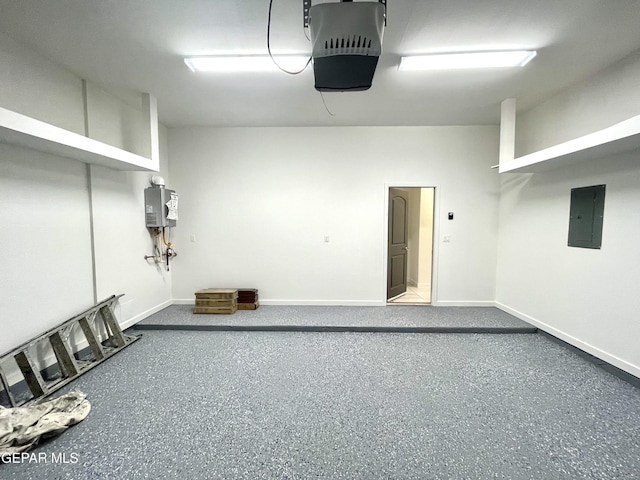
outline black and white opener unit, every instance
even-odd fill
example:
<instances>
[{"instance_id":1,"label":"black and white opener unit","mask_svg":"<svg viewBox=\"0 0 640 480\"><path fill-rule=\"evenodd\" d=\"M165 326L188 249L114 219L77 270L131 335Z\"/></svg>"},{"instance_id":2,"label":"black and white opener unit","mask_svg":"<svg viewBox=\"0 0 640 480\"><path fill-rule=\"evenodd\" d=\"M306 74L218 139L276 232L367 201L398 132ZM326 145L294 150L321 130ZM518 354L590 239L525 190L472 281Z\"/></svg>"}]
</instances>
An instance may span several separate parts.
<instances>
[{"instance_id":1,"label":"black and white opener unit","mask_svg":"<svg viewBox=\"0 0 640 480\"><path fill-rule=\"evenodd\" d=\"M355 2L351 1L341 1L337 3L324 3L312 5L310 0L304 0L304 14L305 26L309 26L312 45L312 52L315 81L315 88L319 91L362 91L370 88L382 49L383 32L386 21L386 0L382 0L378 2L368 1Z\"/></svg>"}]
</instances>

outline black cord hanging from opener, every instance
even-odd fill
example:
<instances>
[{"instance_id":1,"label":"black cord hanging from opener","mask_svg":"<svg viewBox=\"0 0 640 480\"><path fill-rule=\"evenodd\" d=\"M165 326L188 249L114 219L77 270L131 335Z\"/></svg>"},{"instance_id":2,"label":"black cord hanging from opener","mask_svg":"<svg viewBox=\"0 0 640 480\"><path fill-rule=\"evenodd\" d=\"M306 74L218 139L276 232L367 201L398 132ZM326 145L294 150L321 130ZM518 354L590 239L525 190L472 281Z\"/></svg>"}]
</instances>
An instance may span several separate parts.
<instances>
[{"instance_id":1,"label":"black cord hanging from opener","mask_svg":"<svg viewBox=\"0 0 640 480\"><path fill-rule=\"evenodd\" d=\"M288 74L295 75L302 73L308 66L312 60L312 57L310 56L304 67L301 70L294 72L289 71L283 68L277 63L272 54L270 46L270 36L271 24L272 8L273 0L270 0L269 5L268 13L267 34L267 47L268 53L271 59L276 66L282 71ZM319 91L325 109L330 116L336 116L328 107L322 91ZM306 38L310 41L310 37L308 35L306 29L303 29Z\"/></svg>"},{"instance_id":2,"label":"black cord hanging from opener","mask_svg":"<svg viewBox=\"0 0 640 480\"><path fill-rule=\"evenodd\" d=\"M335 116L336 114L331 111L327 105L322 91L320 90L319 92L324 106L327 112L330 116Z\"/></svg>"},{"instance_id":3,"label":"black cord hanging from opener","mask_svg":"<svg viewBox=\"0 0 640 480\"><path fill-rule=\"evenodd\" d=\"M312 57L310 56L304 67L301 70L293 72L285 69L278 64L272 54L270 46L270 40L271 18L273 0L270 0L269 5L268 15L267 34L267 47L268 53L271 59L276 66L282 71L288 74L295 75L302 73L308 66L311 63Z\"/></svg>"}]
</instances>

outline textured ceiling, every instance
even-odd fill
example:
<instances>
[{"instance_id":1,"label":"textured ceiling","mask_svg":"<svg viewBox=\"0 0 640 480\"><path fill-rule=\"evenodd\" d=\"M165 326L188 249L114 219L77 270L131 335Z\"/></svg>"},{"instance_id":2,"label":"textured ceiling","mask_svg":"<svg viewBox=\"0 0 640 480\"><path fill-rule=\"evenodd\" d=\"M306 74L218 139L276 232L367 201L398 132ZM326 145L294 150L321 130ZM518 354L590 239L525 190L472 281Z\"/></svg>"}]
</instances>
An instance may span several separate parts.
<instances>
[{"instance_id":1,"label":"textured ceiling","mask_svg":"<svg viewBox=\"0 0 640 480\"><path fill-rule=\"evenodd\" d=\"M0 0L0 30L81 76L117 90L147 91L157 96L161 121L170 126L203 125L227 126L358 125L433 125L496 124L499 117L499 103L506 97L518 97L520 109L529 108L562 89L602 69L640 48L640 2L635 0L388 0L388 21L380 61L372 89L365 92L324 93L324 100L335 116L328 115L319 93L314 90L312 69L294 77L280 72L253 74L194 74L183 64L183 56L228 53L266 53L266 28L269 0L54 0ZM426 72L398 72L400 55L446 51L495 49L529 48L538 50L538 56L525 68L484 71ZM310 53L310 46L302 27L302 0L273 0L272 48L275 53Z\"/></svg>"}]
</instances>

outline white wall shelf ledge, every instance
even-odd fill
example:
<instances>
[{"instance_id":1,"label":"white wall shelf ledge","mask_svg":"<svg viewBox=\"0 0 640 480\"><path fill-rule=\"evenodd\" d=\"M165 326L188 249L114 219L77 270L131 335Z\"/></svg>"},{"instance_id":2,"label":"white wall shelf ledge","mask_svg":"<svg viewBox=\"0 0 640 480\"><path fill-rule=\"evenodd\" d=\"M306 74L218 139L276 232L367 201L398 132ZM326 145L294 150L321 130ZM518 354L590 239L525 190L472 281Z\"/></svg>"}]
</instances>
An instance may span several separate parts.
<instances>
[{"instance_id":1,"label":"white wall shelf ledge","mask_svg":"<svg viewBox=\"0 0 640 480\"><path fill-rule=\"evenodd\" d=\"M118 170L147 171L159 172L159 162L95 140L4 108L0 107L0 142L24 147L62 157L78 160L85 163L101 165Z\"/></svg>"},{"instance_id":2,"label":"white wall shelf ledge","mask_svg":"<svg viewBox=\"0 0 640 480\"><path fill-rule=\"evenodd\" d=\"M629 152L640 147L640 115L639 115L606 128L536 152L502 163L499 168L499 173L538 173L553 169L600 158L604 159L613 155Z\"/></svg>"}]
</instances>

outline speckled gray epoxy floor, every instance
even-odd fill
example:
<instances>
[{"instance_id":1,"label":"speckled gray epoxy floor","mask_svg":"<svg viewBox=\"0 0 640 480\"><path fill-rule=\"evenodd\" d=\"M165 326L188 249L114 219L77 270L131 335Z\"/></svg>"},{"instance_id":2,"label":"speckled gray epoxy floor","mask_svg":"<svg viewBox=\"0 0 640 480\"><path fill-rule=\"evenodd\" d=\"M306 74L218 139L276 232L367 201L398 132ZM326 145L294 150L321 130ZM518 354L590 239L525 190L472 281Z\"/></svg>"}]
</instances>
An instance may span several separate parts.
<instances>
[{"instance_id":1,"label":"speckled gray epoxy floor","mask_svg":"<svg viewBox=\"0 0 640 480\"><path fill-rule=\"evenodd\" d=\"M2 479L292 479L296 478L417 479L637 479L640 468L640 391L541 335L411 334L228 332L151 332L110 360L78 379L72 386L84 390L94 406L88 418L53 441L36 449L34 453L76 453L78 464L0 465Z\"/></svg>"},{"instance_id":2,"label":"speckled gray epoxy floor","mask_svg":"<svg viewBox=\"0 0 640 480\"><path fill-rule=\"evenodd\" d=\"M162 327L206 326L213 325L266 326L270 325L285 326L344 326L367 327L417 327L506 328L531 330L532 326L494 307L445 307L396 305L392 306L372 307L328 306L286 306L264 305L253 311L239 311L231 315L213 315L193 314L193 305L175 305L166 308L155 314L148 317L137 324L139 328Z\"/></svg>"}]
</instances>

